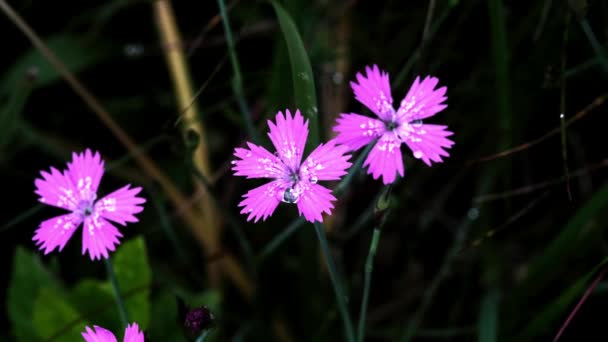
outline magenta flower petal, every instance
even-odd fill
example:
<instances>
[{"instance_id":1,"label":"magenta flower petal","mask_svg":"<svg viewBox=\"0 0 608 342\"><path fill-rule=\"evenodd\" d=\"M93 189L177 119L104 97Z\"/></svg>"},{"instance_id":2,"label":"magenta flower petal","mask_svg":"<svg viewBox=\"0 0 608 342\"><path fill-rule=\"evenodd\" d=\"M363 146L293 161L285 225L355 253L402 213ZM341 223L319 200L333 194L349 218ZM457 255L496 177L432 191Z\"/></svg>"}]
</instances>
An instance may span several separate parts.
<instances>
[{"instance_id":1,"label":"magenta flower petal","mask_svg":"<svg viewBox=\"0 0 608 342\"><path fill-rule=\"evenodd\" d=\"M94 207L94 211L99 213L100 216L104 218L120 224L124 226L128 222L136 222L139 220L133 215L142 211L143 207L139 206L147 201L143 198L135 196L141 191L141 187L131 188L129 184L122 188L111 193L96 202Z\"/></svg>"},{"instance_id":2,"label":"magenta flower petal","mask_svg":"<svg viewBox=\"0 0 608 342\"><path fill-rule=\"evenodd\" d=\"M64 247L75 231L82 222L82 218L78 215L71 213L49 219L42 222L36 231L33 239L42 251L43 250L46 255L58 247L60 252Z\"/></svg>"},{"instance_id":3,"label":"magenta flower petal","mask_svg":"<svg viewBox=\"0 0 608 342\"><path fill-rule=\"evenodd\" d=\"M144 336L143 332L139 330L137 323L133 323L130 325L128 325L125 331L124 342L143 342L144 340Z\"/></svg>"},{"instance_id":4,"label":"magenta flower petal","mask_svg":"<svg viewBox=\"0 0 608 342\"><path fill-rule=\"evenodd\" d=\"M337 121L338 125L334 126L333 130L338 133L335 139L338 144L342 144L348 146L351 151L357 150L362 147L372 142L376 138L382 135L386 131L384 123L380 120L373 118L351 113L352 114L341 114Z\"/></svg>"},{"instance_id":5,"label":"magenta flower petal","mask_svg":"<svg viewBox=\"0 0 608 342\"><path fill-rule=\"evenodd\" d=\"M356 73L357 82L351 82L351 87L355 94L356 99L363 104L378 116L381 120L388 120L392 119L391 115L394 114L392 103L393 103L390 87L390 83L388 73L380 70L377 65L373 65L373 67L366 67L366 74L365 76L360 73Z\"/></svg>"},{"instance_id":6,"label":"magenta flower petal","mask_svg":"<svg viewBox=\"0 0 608 342\"><path fill-rule=\"evenodd\" d=\"M241 160L234 160L232 169L237 176L245 176L248 178L272 178L281 177L286 171L286 165L276 156L264 148L248 142L247 144L250 149L240 148L236 148L234 154L237 157Z\"/></svg>"},{"instance_id":7,"label":"magenta flower petal","mask_svg":"<svg viewBox=\"0 0 608 342\"><path fill-rule=\"evenodd\" d=\"M333 197L330 190L315 183L321 180L337 180L346 173L346 169L352 164L348 161L351 156L346 154L348 147L343 145L338 145L335 140L320 145L301 163L302 156L308 133L308 121L305 122L298 109L293 116L287 110L285 116L279 111L276 116L276 124L269 121L270 132L269 136L278 152L278 158L263 148L247 142L248 148L236 148L234 154L238 159L233 161L235 175L250 178L269 178L273 181L248 191L238 206L242 208L241 213L248 215L247 220L265 220L270 216L281 202L296 204L299 212L310 222L322 221L322 213L331 214Z\"/></svg>"},{"instance_id":8,"label":"magenta flower petal","mask_svg":"<svg viewBox=\"0 0 608 342\"><path fill-rule=\"evenodd\" d=\"M397 174L404 175L404 168L400 147L403 142L412 150L415 158L422 159L429 167L432 162L443 162L442 157L450 156L446 150L455 143L447 137L453 133L445 130L446 126L423 124L422 120L433 116L447 107L445 103L447 90L446 86L435 89L439 82L438 78L429 76L422 79L417 77L397 110L393 108L388 74L375 66L366 68L366 76L356 73L357 82L351 82L356 99L376 113L379 119L365 117L354 113L341 115L333 129L338 133L335 139L338 143L347 145L350 150L356 150L368 144L375 144L364 164L376 180L382 175L384 184L392 183L396 178Z\"/></svg>"},{"instance_id":9,"label":"magenta flower petal","mask_svg":"<svg viewBox=\"0 0 608 342\"><path fill-rule=\"evenodd\" d=\"M349 160L351 156L345 154L348 150L347 146L341 145L336 145L336 140L331 140L324 144L320 144L305 160L300 167L300 173L303 179L313 183L315 183L320 180L338 180L347 173L346 169L352 165L348 160Z\"/></svg>"},{"instance_id":10,"label":"magenta flower petal","mask_svg":"<svg viewBox=\"0 0 608 342\"><path fill-rule=\"evenodd\" d=\"M280 202L286 187L281 180L276 180L274 181L263 185L246 192L248 193L243 196L245 199L237 205L245 207L241 211L242 214L248 214L247 221L254 219L255 223L261 218L265 221L274 211Z\"/></svg>"},{"instance_id":11,"label":"magenta flower petal","mask_svg":"<svg viewBox=\"0 0 608 342\"><path fill-rule=\"evenodd\" d=\"M97 213L90 217L86 217L84 223L82 246L82 254L84 255L87 250L91 259L92 260L101 259L102 255L106 260L109 256L107 251L114 251L116 246L120 243L118 238L123 236L118 229L109 222L101 218Z\"/></svg>"},{"instance_id":12,"label":"magenta flower petal","mask_svg":"<svg viewBox=\"0 0 608 342\"><path fill-rule=\"evenodd\" d=\"M74 152L72 155L72 162L68 163L67 167L68 167L66 174L69 175L79 192L80 198L89 198L91 195L96 193L102 176L104 172L104 163L98 152L92 153L90 149L86 149L85 153L79 154Z\"/></svg>"},{"instance_id":13,"label":"magenta flower petal","mask_svg":"<svg viewBox=\"0 0 608 342\"><path fill-rule=\"evenodd\" d=\"M268 134L277 151L279 157L283 162L287 166L291 169L296 169L300 164L308 133L308 121L304 122L303 118L298 109L292 119L290 111L286 109L286 115L279 111L276 116L276 126L271 120L267 121L271 131Z\"/></svg>"},{"instance_id":14,"label":"magenta flower petal","mask_svg":"<svg viewBox=\"0 0 608 342\"><path fill-rule=\"evenodd\" d=\"M114 334L110 331L104 328L98 326L94 326L94 330L88 327L85 327L85 332L81 333L83 337L86 342L116 342L117 340ZM126 327L124 335L123 342L144 342L144 336L143 332L139 330L137 323L133 323Z\"/></svg>"},{"instance_id":15,"label":"magenta flower petal","mask_svg":"<svg viewBox=\"0 0 608 342\"><path fill-rule=\"evenodd\" d=\"M117 342L116 338L113 333L106 329L98 326L94 326L94 330L86 326L86 332L81 333L83 337L86 342Z\"/></svg>"},{"instance_id":16,"label":"magenta flower petal","mask_svg":"<svg viewBox=\"0 0 608 342\"><path fill-rule=\"evenodd\" d=\"M445 149L450 147L455 143L445 137L452 135L452 132L445 130L447 126L424 124L419 128L412 132L409 139L406 139L405 142L412 151L415 158L422 159L425 164L431 167L431 161L436 162L442 162L442 156L446 157L450 155Z\"/></svg>"},{"instance_id":17,"label":"magenta flower petal","mask_svg":"<svg viewBox=\"0 0 608 342\"><path fill-rule=\"evenodd\" d=\"M305 217L310 222L314 222L316 221L323 222L322 213L331 214L331 211L334 207L331 202L337 199L332 195L330 190L318 184L313 184L310 183L306 184L302 184L301 194L299 196L299 200L297 203L298 212Z\"/></svg>"},{"instance_id":18,"label":"magenta flower petal","mask_svg":"<svg viewBox=\"0 0 608 342\"><path fill-rule=\"evenodd\" d=\"M74 210L78 203L77 190L70 177L54 168L51 168L51 173L41 171L42 179L36 179L35 182L36 189L35 193L39 195L39 202L69 210Z\"/></svg>"},{"instance_id":19,"label":"magenta flower petal","mask_svg":"<svg viewBox=\"0 0 608 342\"><path fill-rule=\"evenodd\" d=\"M442 87L438 89L434 89L439 81L437 77L426 76L421 83L419 77L417 77L404 99L403 99L397 112L398 120L403 121L421 120L434 115L448 106L442 103L448 98L445 95L447 91L447 87Z\"/></svg>"},{"instance_id":20,"label":"magenta flower petal","mask_svg":"<svg viewBox=\"0 0 608 342\"><path fill-rule=\"evenodd\" d=\"M364 163L364 166L369 166L368 173L372 174L374 179L377 179L382 176L384 184L391 184L395 179L397 173L404 177L404 168L400 146L401 142L395 137L385 133L378 141L371 150Z\"/></svg>"},{"instance_id":21,"label":"magenta flower petal","mask_svg":"<svg viewBox=\"0 0 608 342\"><path fill-rule=\"evenodd\" d=\"M57 248L61 251L80 224L84 221L82 253L88 251L91 259L108 258L108 251L114 251L122 234L111 224L106 219L124 225L128 222L137 222L135 215L144 209L140 205L146 200L136 196L142 189L138 187L130 189L128 185L97 201L97 190L104 171L104 163L98 152L93 152L88 149L83 153L74 153L71 161L63 173L52 167L50 173L41 171L42 179L35 179L36 192L40 197L38 201L69 210L71 213L42 222L33 239L39 247L46 254Z\"/></svg>"}]
</instances>

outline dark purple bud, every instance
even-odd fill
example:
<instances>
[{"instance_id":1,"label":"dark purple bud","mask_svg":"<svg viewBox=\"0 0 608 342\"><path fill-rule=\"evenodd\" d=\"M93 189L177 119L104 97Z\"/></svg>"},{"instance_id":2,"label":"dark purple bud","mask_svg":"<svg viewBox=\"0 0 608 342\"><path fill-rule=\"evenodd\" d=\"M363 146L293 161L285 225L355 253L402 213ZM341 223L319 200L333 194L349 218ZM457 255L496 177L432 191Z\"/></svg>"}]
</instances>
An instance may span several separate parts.
<instances>
[{"instance_id":1,"label":"dark purple bud","mask_svg":"<svg viewBox=\"0 0 608 342\"><path fill-rule=\"evenodd\" d=\"M207 307L203 306L203 307L196 308L189 311L186 316L184 324L193 334L198 334L202 331L208 329L213 326L214 322L214 316L211 312Z\"/></svg>"}]
</instances>

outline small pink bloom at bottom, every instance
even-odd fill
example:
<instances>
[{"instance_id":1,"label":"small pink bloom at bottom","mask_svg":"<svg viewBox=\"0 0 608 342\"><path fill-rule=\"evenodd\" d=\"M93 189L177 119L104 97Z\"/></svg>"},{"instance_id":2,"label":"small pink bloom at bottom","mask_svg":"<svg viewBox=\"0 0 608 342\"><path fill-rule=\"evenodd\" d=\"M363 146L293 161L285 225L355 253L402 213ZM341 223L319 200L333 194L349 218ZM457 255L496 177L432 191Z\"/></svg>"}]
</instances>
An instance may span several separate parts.
<instances>
[{"instance_id":1,"label":"small pink bloom at bottom","mask_svg":"<svg viewBox=\"0 0 608 342\"><path fill-rule=\"evenodd\" d=\"M81 333L83 337L86 342L116 342L117 340L114 334L108 330L104 328L95 325L93 329L86 327L86 331ZM125 331L123 342L144 342L144 336L143 332L139 330L137 323L133 323L130 325L128 325Z\"/></svg>"}]
</instances>

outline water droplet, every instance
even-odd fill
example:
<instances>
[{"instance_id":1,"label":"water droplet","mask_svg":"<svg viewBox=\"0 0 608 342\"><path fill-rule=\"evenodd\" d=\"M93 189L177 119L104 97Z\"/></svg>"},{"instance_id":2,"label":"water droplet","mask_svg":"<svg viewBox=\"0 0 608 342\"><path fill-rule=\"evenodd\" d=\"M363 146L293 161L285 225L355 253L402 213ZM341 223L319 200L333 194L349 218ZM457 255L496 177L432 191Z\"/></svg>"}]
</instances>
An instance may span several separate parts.
<instances>
[{"instance_id":1,"label":"water droplet","mask_svg":"<svg viewBox=\"0 0 608 342\"><path fill-rule=\"evenodd\" d=\"M299 194L298 194L291 188L287 188L283 194L283 196L282 201L286 203L296 203L299 199Z\"/></svg>"},{"instance_id":2,"label":"water droplet","mask_svg":"<svg viewBox=\"0 0 608 342\"><path fill-rule=\"evenodd\" d=\"M414 120L409 123L415 127L421 127L423 123L422 120L419 119L415 120Z\"/></svg>"},{"instance_id":3,"label":"water droplet","mask_svg":"<svg viewBox=\"0 0 608 342\"><path fill-rule=\"evenodd\" d=\"M335 72L332 77L333 82L337 85L341 84L342 83L344 79L344 75L340 72Z\"/></svg>"},{"instance_id":4,"label":"water droplet","mask_svg":"<svg viewBox=\"0 0 608 342\"><path fill-rule=\"evenodd\" d=\"M316 184L318 181L318 177L314 176L312 176L309 178L309 182L313 184Z\"/></svg>"},{"instance_id":5,"label":"water droplet","mask_svg":"<svg viewBox=\"0 0 608 342\"><path fill-rule=\"evenodd\" d=\"M126 56L131 57L138 57L144 54L144 47L140 44L129 44L124 47L124 52Z\"/></svg>"},{"instance_id":6,"label":"water droplet","mask_svg":"<svg viewBox=\"0 0 608 342\"><path fill-rule=\"evenodd\" d=\"M414 151L414 153L413 154L416 159L418 159L422 158L423 154L422 151L418 150L419 151Z\"/></svg>"},{"instance_id":7,"label":"water droplet","mask_svg":"<svg viewBox=\"0 0 608 342\"><path fill-rule=\"evenodd\" d=\"M560 119L563 119L565 117L564 113L561 113L560 115Z\"/></svg>"},{"instance_id":8,"label":"water droplet","mask_svg":"<svg viewBox=\"0 0 608 342\"><path fill-rule=\"evenodd\" d=\"M472 221L476 220L479 216L479 210L476 208L470 208L470 209L467 214L468 218Z\"/></svg>"},{"instance_id":9,"label":"water droplet","mask_svg":"<svg viewBox=\"0 0 608 342\"><path fill-rule=\"evenodd\" d=\"M233 165L234 165L238 162L236 160L232 160L231 163Z\"/></svg>"}]
</instances>

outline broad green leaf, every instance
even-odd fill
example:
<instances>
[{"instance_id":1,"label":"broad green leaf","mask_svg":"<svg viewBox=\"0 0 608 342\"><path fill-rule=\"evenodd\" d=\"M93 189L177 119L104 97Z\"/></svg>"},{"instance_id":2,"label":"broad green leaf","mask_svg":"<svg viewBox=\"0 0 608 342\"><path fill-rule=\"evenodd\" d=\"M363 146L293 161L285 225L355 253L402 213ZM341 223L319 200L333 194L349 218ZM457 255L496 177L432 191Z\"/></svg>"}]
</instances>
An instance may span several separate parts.
<instances>
[{"instance_id":1,"label":"broad green leaf","mask_svg":"<svg viewBox=\"0 0 608 342\"><path fill-rule=\"evenodd\" d=\"M111 287L107 282L103 282L91 279L83 279L70 291L69 298L71 303L79 312L83 318L107 329L117 331L123 328L116 310L116 304Z\"/></svg>"},{"instance_id":2,"label":"broad green leaf","mask_svg":"<svg viewBox=\"0 0 608 342\"><path fill-rule=\"evenodd\" d=\"M182 333L182 328L183 322L178 322L178 310L176 298L175 296L168 292L161 292L152 302L152 314L150 326L147 332L153 341L172 341L179 342L184 341L184 337Z\"/></svg>"},{"instance_id":3,"label":"broad green leaf","mask_svg":"<svg viewBox=\"0 0 608 342\"><path fill-rule=\"evenodd\" d=\"M498 292L495 290L486 294L482 300L478 325L478 342L494 342L498 341L498 320L499 296Z\"/></svg>"},{"instance_id":4,"label":"broad green leaf","mask_svg":"<svg viewBox=\"0 0 608 342\"><path fill-rule=\"evenodd\" d=\"M88 322L81 320L81 317L77 310L55 289L51 288L41 288L36 299L34 309L32 323L38 335L45 341L53 336L53 341L62 342L80 341L82 339L81 332L84 331L86 326L92 326Z\"/></svg>"},{"instance_id":5,"label":"broad green leaf","mask_svg":"<svg viewBox=\"0 0 608 342\"><path fill-rule=\"evenodd\" d=\"M8 290L8 299L7 303L8 315L14 330L14 334L18 341L34 341L38 339L32 322L35 302L42 287L49 288L59 289L58 285L51 275L43 266L37 254L32 253L18 246L15 254L11 279Z\"/></svg>"},{"instance_id":6,"label":"broad green leaf","mask_svg":"<svg viewBox=\"0 0 608 342\"><path fill-rule=\"evenodd\" d=\"M142 237L138 237L120 245L113 257L114 268L121 292L125 300L130 322L137 322L142 329L148 328L150 314L150 302L149 297L152 278L144 241ZM115 315L119 316L117 310Z\"/></svg>"},{"instance_id":7,"label":"broad green leaf","mask_svg":"<svg viewBox=\"0 0 608 342\"><path fill-rule=\"evenodd\" d=\"M315 86L314 77L307 52L294 21L278 2L271 1L278 18L280 27L286 42L290 60L296 104L304 116L310 120L310 136L308 140L307 146L317 146L319 142L319 128L318 111Z\"/></svg>"}]
</instances>

